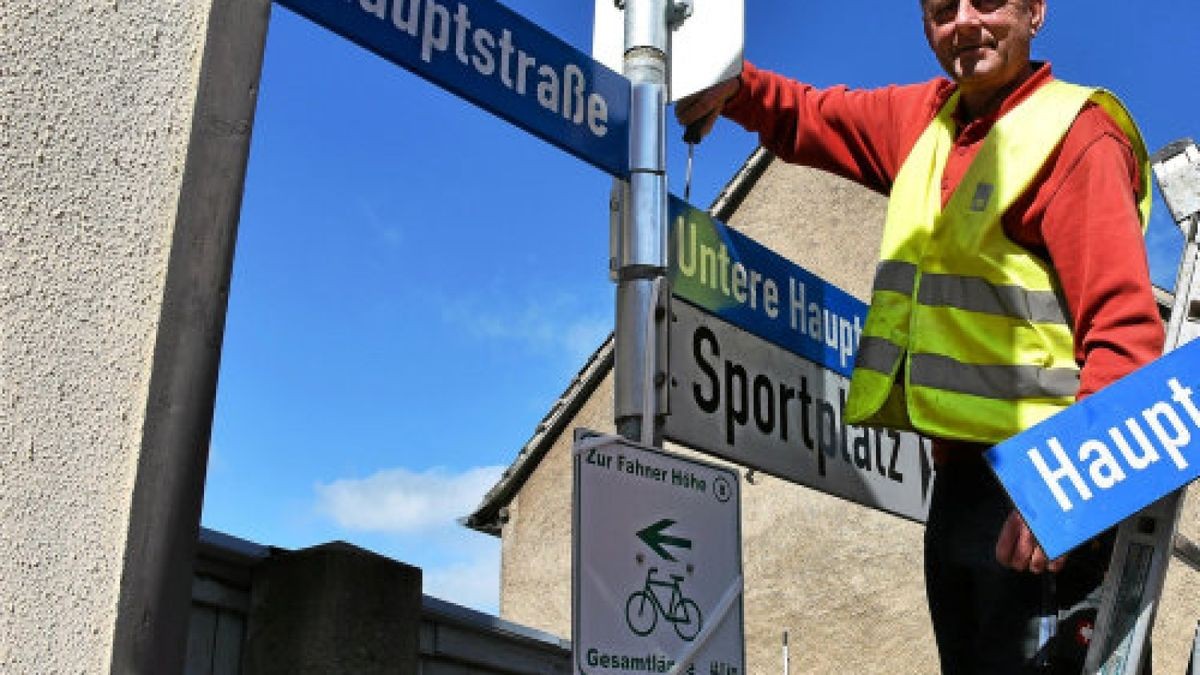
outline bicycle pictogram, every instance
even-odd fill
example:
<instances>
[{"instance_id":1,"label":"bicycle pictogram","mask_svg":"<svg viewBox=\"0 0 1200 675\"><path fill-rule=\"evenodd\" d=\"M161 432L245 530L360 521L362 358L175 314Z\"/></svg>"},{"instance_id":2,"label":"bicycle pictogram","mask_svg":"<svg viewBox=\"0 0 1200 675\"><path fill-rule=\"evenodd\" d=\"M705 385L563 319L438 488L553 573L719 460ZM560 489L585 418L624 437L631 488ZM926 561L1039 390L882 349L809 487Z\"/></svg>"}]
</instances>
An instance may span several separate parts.
<instances>
[{"instance_id":1,"label":"bicycle pictogram","mask_svg":"<svg viewBox=\"0 0 1200 675\"><path fill-rule=\"evenodd\" d=\"M700 631L702 624L701 612L697 603L683 595L680 586L684 576L671 574L671 583L654 577L659 568L652 567L648 569L643 588L631 594L626 603L626 620L631 631L640 636L645 636L651 633L656 627L659 615L672 624L675 631L682 639L689 642L693 640ZM671 593L665 609L655 588L670 589Z\"/></svg>"}]
</instances>

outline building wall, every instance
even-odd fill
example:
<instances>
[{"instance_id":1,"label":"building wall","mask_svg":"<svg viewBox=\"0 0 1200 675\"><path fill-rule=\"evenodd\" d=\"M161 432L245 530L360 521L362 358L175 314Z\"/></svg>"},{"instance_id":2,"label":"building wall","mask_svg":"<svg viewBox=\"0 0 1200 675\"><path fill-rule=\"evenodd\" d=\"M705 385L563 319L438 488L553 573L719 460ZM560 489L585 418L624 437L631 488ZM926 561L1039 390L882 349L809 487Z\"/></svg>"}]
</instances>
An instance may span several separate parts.
<instances>
[{"instance_id":1,"label":"building wall","mask_svg":"<svg viewBox=\"0 0 1200 675\"><path fill-rule=\"evenodd\" d=\"M1170 564L1153 635L1153 670L1158 673L1183 673L1187 671L1200 618L1200 571L1186 565L1175 559ZM1200 541L1200 502L1196 497L1198 491L1194 488L1189 491L1179 525L1179 531L1193 542ZM1199 663L1194 665L1193 669L1200 668Z\"/></svg>"},{"instance_id":2,"label":"building wall","mask_svg":"<svg viewBox=\"0 0 1200 675\"><path fill-rule=\"evenodd\" d=\"M571 591L572 465L571 450L573 440L569 432L558 437L508 508L508 519L502 528L500 611L502 618L567 638L571 635ZM613 383L611 373L601 383L570 424L569 429L583 428L606 433L616 433L613 418Z\"/></svg>"},{"instance_id":3,"label":"building wall","mask_svg":"<svg viewBox=\"0 0 1200 675\"><path fill-rule=\"evenodd\" d=\"M152 401L150 384L181 203L213 1L183 0L153 2L6 0L0 8L0 673L107 672L112 661L131 548L158 544L158 532L129 532L137 514L132 507L150 409L176 406L177 400ZM189 573L186 557L176 585L185 620ZM162 527L174 527L170 513L142 514ZM236 211L241 178L236 176L237 193L220 195ZM248 136L248 125L224 131L227 136ZM216 298L222 290L215 283L201 291ZM155 627L161 617L146 613L140 619ZM198 313L205 308L185 305L177 310ZM191 542L200 515L197 497ZM154 643L154 630L141 635Z\"/></svg>"},{"instance_id":4,"label":"building wall","mask_svg":"<svg viewBox=\"0 0 1200 675\"><path fill-rule=\"evenodd\" d=\"M788 631L792 673L936 673L937 656L926 611L921 563L923 526L849 503L760 473L742 486L747 673L779 672L782 661L782 633ZM827 174L774 162L728 224L862 299L868 297L886 207L884 197ZM501 612L505 618L566 637L570 636L571 478L570 437L560 437L510 505L508 522L503 526ZM1155 641L1155 672L1184 672L1200 610L1200 574L1176 563L1170 573ZM612 382L610 373L570 426L612 432ZM1200 520L1194 499L1187 507L1183 530L1194 539L1200 534ZM668 445L684 454L702 455Z\"/></svg>"},{"instance_id":5,"label":"building wall","mask_svg":"<svg viewBox=\"0 0 1200 675\"><path fill-rule=\"evenodd\" d=\"M824 172L774 161L727 224L827 281L865 301L868 297L878 256L886 205L885 197L855 184Z\"/></svg>"},{"instance_id":6,"label":"building wall","mask_svg":"<svg viewBox=\"0 0 1200 675\"><path fill-rule=\"evenodd\" d=\"M5 76L0 78L0 162L0 221L4 230L2 280L0 433L4 433L0 480L0 670L7 672L103 672L108 666L132 486L172 228L186 148L207 10L202 3L51 3L17 0L5 2L0 57Z\"/></svg>"}]
</instances>

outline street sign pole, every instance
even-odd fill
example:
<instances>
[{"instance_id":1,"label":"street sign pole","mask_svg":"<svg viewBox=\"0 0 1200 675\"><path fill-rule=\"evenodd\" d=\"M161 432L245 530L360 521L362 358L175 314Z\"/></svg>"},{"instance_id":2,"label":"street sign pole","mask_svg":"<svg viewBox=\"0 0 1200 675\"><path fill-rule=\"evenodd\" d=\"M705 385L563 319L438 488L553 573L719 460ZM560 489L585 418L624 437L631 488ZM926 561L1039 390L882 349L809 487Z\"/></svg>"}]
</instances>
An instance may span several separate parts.
<instances>
[{"instance_id":1,"label":"street sign pole","mask_svg":"<svg viewBox=\"0 0 1200 675\"><path fill-rule=\"evenodd\" d=\"M666 80L668 57L668 7L673 0L625 0L625 47L623 73L631 82L629 181L618 189L624 194L614 254L614 268L617 276L615 350L615 422L618 434L642 444L661 447L662 416L666 411L666 300L669 296L666 279L667 257L667 199L665 133Z\"/></svg>"}]
</instances>

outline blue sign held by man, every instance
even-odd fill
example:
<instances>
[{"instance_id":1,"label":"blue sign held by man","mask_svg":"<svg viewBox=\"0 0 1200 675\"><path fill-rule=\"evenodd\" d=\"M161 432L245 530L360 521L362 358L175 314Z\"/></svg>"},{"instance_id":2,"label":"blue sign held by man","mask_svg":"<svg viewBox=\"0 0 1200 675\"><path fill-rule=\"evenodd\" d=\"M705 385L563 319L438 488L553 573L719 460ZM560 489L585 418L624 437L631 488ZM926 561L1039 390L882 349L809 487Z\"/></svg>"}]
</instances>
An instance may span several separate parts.
<instances>
[{"instance_id":1,"label":"blue sign held by man","mask_svg":"<svg viewBox=\"0 0 1200 675\"><path fill-rule=\"evenodd\" d=\"M1058 557L1200 476L1200 340L1179 348L1025 432L992 448L987 454L988 461L1048 556Z\"/></svg>"},{"instance_id":2,"label":"blue sign held by man","mask_svg":"<svg viewBox=\"0 0 1200 675\"><path fill-rule=\"evenodd\" d=\"M616 177L628 176L628 134L630 83L625 78L494 0L277 0L282 5L590 163Z\"/></svg>"}]
</instances>

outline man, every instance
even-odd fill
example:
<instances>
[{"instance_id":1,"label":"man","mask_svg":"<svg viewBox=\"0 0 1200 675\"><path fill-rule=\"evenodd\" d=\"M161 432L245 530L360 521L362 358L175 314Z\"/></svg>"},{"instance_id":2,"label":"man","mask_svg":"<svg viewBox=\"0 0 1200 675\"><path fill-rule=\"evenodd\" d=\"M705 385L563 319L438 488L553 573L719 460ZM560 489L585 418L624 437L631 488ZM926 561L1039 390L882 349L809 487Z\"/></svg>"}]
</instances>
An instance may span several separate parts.
<instances>
[{"instance_id":1,"label":"man","mask_svg":"<svg viewBox=\"0 0 1200 675\"><path fill-rule=\"evenodd\" d=\"M1052 77L1049 64L1030 61L1031 42L1046 20L1046 0L921 0L926 41L950 79L873 90L817 89L746 65L742 75L678 102L677 120L704 135L721 113L760 135L762 143L782 159L831 171L891 196L870 310L856 361L847 413L850 422L914 429L932 438L938 472L924 541L927 596L944 673L1079 672L1112 538L1103 538L1050 562L981 459L982 450L1036 423L1160 355L1165 335L1151 290L1142 234L1149 215L1149 169L1143 141L1121 104L1107 92L1066 84ZM1056 615L1064 620L1052 640Z\"/></svg>"}]
</instances>

